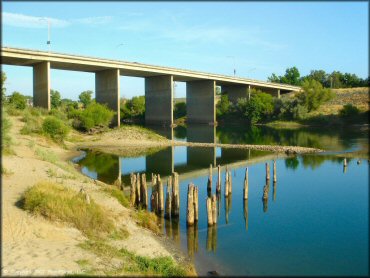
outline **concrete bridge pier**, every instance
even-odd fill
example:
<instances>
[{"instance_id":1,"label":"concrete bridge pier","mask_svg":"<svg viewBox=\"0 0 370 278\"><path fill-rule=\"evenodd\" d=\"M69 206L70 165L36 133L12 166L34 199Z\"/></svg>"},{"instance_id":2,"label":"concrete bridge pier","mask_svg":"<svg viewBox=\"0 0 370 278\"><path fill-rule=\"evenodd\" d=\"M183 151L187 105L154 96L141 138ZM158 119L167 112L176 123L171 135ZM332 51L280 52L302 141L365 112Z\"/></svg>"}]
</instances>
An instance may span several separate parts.
<instances>
[{"instance_id":1,"label":"concrete bridge pier","mask_svg":"<svg viewBox=\"0 0 370 278\"><path fill-rule=\"evenodd\" d=\"M95 87L96 101L97 103L106 104L108 108L116 112L114 119L112 121L112 125L120 127L120 69L109 69L107 70L103 70L95 73Z\"/></svg>"},{"instance_id":2,"label":"concrete bridge pier","mask_svg":"<svg viewBox=\"0 0 370 278\"><path fill-rule=\"evenodd\" d=\"M172 126L173 122L173 75L165 75L161 76L146 77L145 80L145 120L146 124Z\"/></svg>"},{"instance_id":3,"label":"concrete bridge pier","mask_svg":"<svg viewBox=\"0 0 370 278\"><path fill-rule=\"evenodd\" d=\"M226 92L228 95L228 97L229 101L235 104L236 104L238 99L241 98L250 98L250 85L249 87L246 85L224 85L226 86L222 86L222 92Z\"/></svg>"},{"instance_id":4,"label":"concrete bridge pier","mask_svg":"<svg viewBox=\"0 0 370 278\"><path fill-rule=\"evenodd\" d=\"M186 87L186 95L187 103L186 101L187 117L187 123L204 124L210 124L215 125L216 121L215 96L216 82L211 80L198 80L196 81L188 81Z\"/></svg>"},{"instance_id":5,"label":"concrete bridge pier","mask_svg":"<svg viewBox=\"0 0 370 278\"><path fill-rule=\"evenodd\" d=\"M41 62L33 65L33 105L36 107L41 107L50 110L51 106L50 97L50 62Z\"/></svg>"}]
</instances>

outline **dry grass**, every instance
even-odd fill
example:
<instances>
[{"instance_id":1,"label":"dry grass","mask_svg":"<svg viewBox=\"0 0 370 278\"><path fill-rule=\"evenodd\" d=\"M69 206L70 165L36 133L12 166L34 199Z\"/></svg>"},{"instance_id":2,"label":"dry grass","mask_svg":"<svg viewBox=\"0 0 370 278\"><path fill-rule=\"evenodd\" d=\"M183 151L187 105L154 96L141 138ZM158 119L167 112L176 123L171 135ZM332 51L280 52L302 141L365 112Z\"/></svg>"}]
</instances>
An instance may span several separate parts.
<instances>
[{"instance_id":1,"label":"dry grass","mask_svg":"<svg viewBox=\"0 0 370 278\"><path fill-rule=\"evenodd\" d=\"M146 210L139 210L136 214L135 216L138 221L138 223L139 225L148 229L149 229L157 234L160 234L160 229L158 225L158 218L156 214L152 212L150 212Z\"/></svg>"},{"instance_id":2,"label":"dry grass","mask_svg":"<svg viewBox=\"0 0 370 278\"><path fill-rule=\"evenodd\" d=\"M48 182L39 182L25 192L21 200L21 203L24 209L34 214L42 216L52 221L60 221L72 224L75 227L88 237L100 237L102 234L111 232L115 228L112 219L111 221L110 213L98 205L91 199L89 204L85 199L85 195L64 187L60 185Z\"/></svg>"}]
</instances>

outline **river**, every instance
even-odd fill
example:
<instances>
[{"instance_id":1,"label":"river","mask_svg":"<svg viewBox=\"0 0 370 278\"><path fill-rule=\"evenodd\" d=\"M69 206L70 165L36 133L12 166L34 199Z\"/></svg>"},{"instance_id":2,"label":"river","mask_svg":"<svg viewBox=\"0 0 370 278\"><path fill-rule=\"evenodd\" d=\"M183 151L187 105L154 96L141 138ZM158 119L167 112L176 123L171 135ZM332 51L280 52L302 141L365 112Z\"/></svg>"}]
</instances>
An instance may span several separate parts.
<instances>
[{"instance_id":1,"label":"river","mask_svg":"<svg viewBox=\"0 0 370 278\"><path fill-rule=\"evenodd\" d=\"M164 182L173 171L179 172L180 186L180 221L169 221L161 219L162 231L175 241L193 260L199 274L203 276L211 270L223 275L367 275L369 270L369 223L368 128L339 128L333 129L321 128L279 129L264 127L245 127L235 126L223 127L201 126L190 126L171 129L156 128L156 131L173 140L185 140L191 142L250 144L292 145L325 149L324 153L291 156L264 151L233 149L188 147L168 147L157 152L135 157L119 157L114 155L95 152L88 152L82 157L76 159L80 165L83 173L91 177L112 184L118 177L129 187L129 176L131 172L146 173L149 182L152 173L160 174ZM233 192L230 197L220 196L217 227L208 227L205 200L207 196L206 188L210 164L228 166L232 175ZM199 187L199 222L193 227L186 227L187 186L191 181ZM273 159L277 164L277 183L269 182L269 195L267 201L262 201L263 188L265 184L265 162L270 163L271 172ZM246 166L249 170L249 197L247 201L243 201L243 187ZM222 192L224 192L225 171L222 167ZM214 170L212 192L214 193L217 174ZM343 168L343 157L347 157L348 166ZM151 187L148 193L150 197Z\"/></svg>"}]
</instances>

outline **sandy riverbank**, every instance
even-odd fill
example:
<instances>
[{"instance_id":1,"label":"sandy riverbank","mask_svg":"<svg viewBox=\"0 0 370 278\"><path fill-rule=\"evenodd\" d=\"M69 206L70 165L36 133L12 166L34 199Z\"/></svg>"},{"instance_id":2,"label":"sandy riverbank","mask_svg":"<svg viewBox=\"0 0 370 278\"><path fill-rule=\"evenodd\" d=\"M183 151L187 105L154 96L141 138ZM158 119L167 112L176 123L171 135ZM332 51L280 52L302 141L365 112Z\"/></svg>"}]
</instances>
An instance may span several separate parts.
<instances>
[{"instance_id":1,"label":"sandy riverbank","mask_svg":"<svg viewBox=\"0 0 370 278\"><path fill-rule=\"evenodd\" d=\"M159 236L148 230L137 225L136 221L131 217L132 209L125 208L114 198L103 192L101 186L78 172L66 159L76 154L76 144L68 141L65 148L43 137L19 134L24 123L18 118L11 117L12 124L11 135L14 142L13 149L15 154L2 157L3 172L2 177L2 265L1 274L8 276L63 276L67 274L84 274L84 269L80 262L87 261L93 265L99 265L103 271L99 274L104 274L104 262L93 253L82 249L76 245L84 242L87 238L77 229L64 223L49 221L40 216L34 216L28 213L16 204L25 190L40 181L47 181L60 184L77 192L83 187L95 202L113 214L115 221L123 223L129 234L128 238L114 243L140 255L149 257L170 256L182 265L189 265L188 259L163 236Z\"/></svg>"}]
</instances>

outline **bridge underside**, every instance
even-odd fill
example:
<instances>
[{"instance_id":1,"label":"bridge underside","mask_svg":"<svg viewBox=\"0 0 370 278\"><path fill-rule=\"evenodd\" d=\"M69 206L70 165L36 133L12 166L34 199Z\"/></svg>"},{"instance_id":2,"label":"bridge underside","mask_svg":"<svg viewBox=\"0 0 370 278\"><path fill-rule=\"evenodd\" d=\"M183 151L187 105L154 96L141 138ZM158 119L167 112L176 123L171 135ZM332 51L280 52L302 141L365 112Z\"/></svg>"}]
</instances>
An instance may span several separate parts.
<instances>
[{"instance_id":1,"label":"bridge underside","mask_svg":"<svg viewBox=\"0 0 370 278\"><path fill-rule=\"evenodd\" d=\"M211 74L179 69L155 66L129 62L118 61L88 57L12 48L2 48L2 64L33 67L33 89L34 105L45 108L50 110L50 69L54 69L89 72L95 73L95 82L96 102L105 104L116 113L112 124L120 126L120 76L145 77L146 113L145 117L146 123L158 125L173 125L173 81L186 82L187 112L187 119L189 123L216 124L215 107L215 91L216 85L222 87L222 91L227 92L231 101L235 103L239 97L250 97L251 88L259 89L279 98L281 94L300 90L296 87L282 84L277 84L249 79Z\"/></svg>"}]
</instances>

